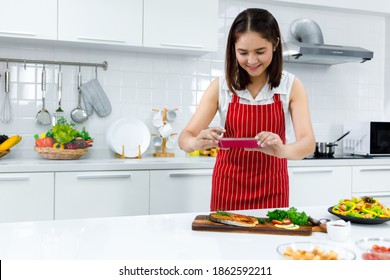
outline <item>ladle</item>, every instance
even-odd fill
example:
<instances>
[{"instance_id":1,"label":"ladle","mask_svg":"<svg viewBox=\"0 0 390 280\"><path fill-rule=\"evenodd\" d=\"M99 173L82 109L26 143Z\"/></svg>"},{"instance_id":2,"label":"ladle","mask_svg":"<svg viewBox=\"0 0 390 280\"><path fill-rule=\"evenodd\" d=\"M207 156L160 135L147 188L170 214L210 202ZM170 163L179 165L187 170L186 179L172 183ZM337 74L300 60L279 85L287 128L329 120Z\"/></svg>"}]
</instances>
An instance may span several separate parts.
<instances>
[{"instance_id":1,"label":"ladle","mask_svg":"<svg viewBox=\"0 0 390 280\"><path fill-rule=\"evenodd\" d=\"M85 122L88 118L88 114L86 110L81 107L81 89L80 89L82 82L82 78L81 71L79 68L78 79L78 104L76 108L71 111L70 115L72 120L77 123L81 123Z\"/></svg>"},{"instance_id":2,"label":"ladle","mask_svg":"<svg viewBox=\"0 0 390 280\"><path fill-rule=\"evenodd\" d=\"M36 118L36 123L42 125L50 125L51 123L51 116L47 109L46 111L45 104L46 84L46 72L45 67L43 67L42 74L41 86L42 94L42 109L37 113Z\"/></svg>"}]
</instances>

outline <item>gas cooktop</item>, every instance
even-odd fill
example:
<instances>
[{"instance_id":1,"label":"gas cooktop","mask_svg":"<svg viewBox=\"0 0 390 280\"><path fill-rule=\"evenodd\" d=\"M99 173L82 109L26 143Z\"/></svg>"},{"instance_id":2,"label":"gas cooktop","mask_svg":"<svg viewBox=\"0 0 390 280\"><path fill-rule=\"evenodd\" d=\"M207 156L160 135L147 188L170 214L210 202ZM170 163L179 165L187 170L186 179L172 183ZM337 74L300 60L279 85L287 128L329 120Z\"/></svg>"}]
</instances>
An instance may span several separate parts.
<instances>
[{"instance_id":1,"label":"gas cooktop","mask_svg":"<svg viewBox=\"0 0 390 280\"><path fill-rule=\"evenodd\" d=\"M367 155L349 154L335 154L331 156L317 155L312 155L305 158L303 159L322 159L320 160L327 159L371 159L374 157Z\"/></svg>"}]
</instances>

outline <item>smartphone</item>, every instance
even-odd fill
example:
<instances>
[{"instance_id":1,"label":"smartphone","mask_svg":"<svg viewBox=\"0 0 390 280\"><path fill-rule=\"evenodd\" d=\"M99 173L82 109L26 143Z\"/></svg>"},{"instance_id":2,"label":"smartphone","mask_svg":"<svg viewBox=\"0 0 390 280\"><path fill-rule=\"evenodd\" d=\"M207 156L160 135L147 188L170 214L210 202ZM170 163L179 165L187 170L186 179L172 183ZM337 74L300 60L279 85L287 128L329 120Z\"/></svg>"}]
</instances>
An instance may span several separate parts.
<instances>
[{"instance_id":1,"label":"smartphone","mask_svg":"<svg viewBox=\"0 0 390 280\"><path fill-rule=\"evenodd\" d=\"M218 144L219 148L257 148L259 147L257 143L259 141L253 138L223 138L221 139L220 139Z\"/></svg>"}]
</instances>

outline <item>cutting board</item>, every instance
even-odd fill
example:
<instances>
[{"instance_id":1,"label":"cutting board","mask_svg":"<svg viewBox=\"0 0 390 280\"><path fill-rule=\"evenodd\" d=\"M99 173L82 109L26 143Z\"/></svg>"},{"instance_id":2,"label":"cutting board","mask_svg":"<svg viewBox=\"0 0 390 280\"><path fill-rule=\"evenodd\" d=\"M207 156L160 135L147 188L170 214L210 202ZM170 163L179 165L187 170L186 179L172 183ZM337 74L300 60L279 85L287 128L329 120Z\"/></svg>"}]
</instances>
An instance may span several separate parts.
<instances>
[{"instance_id":1,"label":"cutting board","mask_svg":"<svg viewBox=\"0 0 390 280\"><path fill-rule=\"evenodd\" d=\"M246 228L248 227L241 227L229 225L222 224L213 222L208 219L208 215L198 215L195 219L192 224L192 230L197 231L223 232L242 233L265 234L288 235L309 236L314 232L322 232L326 233L326 228L324 225L318 226L300 226L299 229L291 230L275 227L274 223L268 222L264 224L259 224L254 227Z\"/></svg>"}]
</instances>

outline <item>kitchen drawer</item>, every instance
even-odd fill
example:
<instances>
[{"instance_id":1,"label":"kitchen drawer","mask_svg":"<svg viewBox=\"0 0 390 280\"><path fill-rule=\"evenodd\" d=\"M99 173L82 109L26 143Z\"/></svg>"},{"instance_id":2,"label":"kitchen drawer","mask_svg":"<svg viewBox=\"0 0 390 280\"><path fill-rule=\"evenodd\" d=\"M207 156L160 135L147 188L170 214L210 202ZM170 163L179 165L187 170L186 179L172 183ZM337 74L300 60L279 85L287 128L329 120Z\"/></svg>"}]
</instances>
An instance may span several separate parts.
<instances>
[{"instance_id":1,"label":"kitchen drawer","mask_svg":"<svg viewBox=\"0 0 390 280\"><path fill-rule=\"evenodd\" d=\"M32 221L43 220L53 220L54 216L54 173L0 173L0 222L7 222Z\"/></svg>"},{"instance_id":2,"label":"kitchen drawer","mask_svg":"<svg viewBox=\"0 0 390 280\"><path fill-rule=\"evenodd\" d=\"M189 212L208 212L210 209L211 189L212 179L212 169L198 169L194 170L167 170L151 171L150 182L150 214L182 213Z\"/></svg>"},{"instance_id":3,"label":"kitchen drawer","mask_svg":"<svg viewBox=\"0 0 390 280\"><path fill-rule=\"evenodd\" d=\"M353 184L352 191L357 193L382 192L390 192L390 166L386 165L381 166L356 166L352 167L352 176Z\"/></svg>"},{"instance_id":4,"label":"kitchen drawer","mask_svg":"<svg viewBox=\"0 0 390 280\"><path fill-rule=\"evenodd\" d=\"M290 188L290 200L289 202L290 206L307 206L330 205L337 203L337 201L343 198L349 198L352 192L351 171L351 167L345 166L340 167L299 167L289 168Z\"/></svg>"},{"instance_id":5,"label":"kitchen drawer","mask_svg":"<svg viewBox=\"0 0 390 280\"><path fill-rule=\"evenodd\" d=\"M57 172L55 175L55 219L89 218L104 217L139 215L144 215L149 213L149 171L100 171L98 172Z\"/></svg>"}]
</instances>

